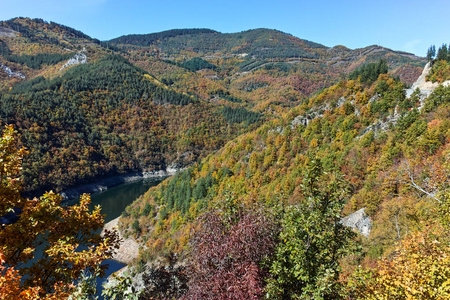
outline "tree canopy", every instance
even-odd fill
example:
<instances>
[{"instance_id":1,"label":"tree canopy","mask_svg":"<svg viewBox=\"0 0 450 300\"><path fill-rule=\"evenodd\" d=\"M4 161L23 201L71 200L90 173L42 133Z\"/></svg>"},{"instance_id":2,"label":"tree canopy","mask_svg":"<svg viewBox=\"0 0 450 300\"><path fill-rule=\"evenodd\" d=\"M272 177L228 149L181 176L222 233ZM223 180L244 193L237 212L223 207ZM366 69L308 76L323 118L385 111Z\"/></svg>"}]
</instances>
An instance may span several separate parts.
<instances>
[{"instance_id":1,"label":"tree canopy","mask_svg":"<svg viewBox=\"0 0 450 300\"><path fill-rule=\"evenodd\" d=\"M94 211L89 211L90 196L85 194L81 198L79 204L72 206L61 206L62 197L52 192L48 192L38 198L28 199L21 196L21 183L20 174L23 156L26 152L24 148L18 147L16 133L12 126L6 126L0 140L0 216L9 217L9 221L2 220L0 235L0 255L1 271L0 290L2 299L26 299L30 295L39 295L43 297L59 299L66 297L73 282L80 276L83 271L88 271L102 274L108 266L99 266L102 261L112 256L118 241L117 233L108 231L102 237L98 231L103 227L103 217L100 213L100 207L96 207Z\"/></svg>"}]
</instances>

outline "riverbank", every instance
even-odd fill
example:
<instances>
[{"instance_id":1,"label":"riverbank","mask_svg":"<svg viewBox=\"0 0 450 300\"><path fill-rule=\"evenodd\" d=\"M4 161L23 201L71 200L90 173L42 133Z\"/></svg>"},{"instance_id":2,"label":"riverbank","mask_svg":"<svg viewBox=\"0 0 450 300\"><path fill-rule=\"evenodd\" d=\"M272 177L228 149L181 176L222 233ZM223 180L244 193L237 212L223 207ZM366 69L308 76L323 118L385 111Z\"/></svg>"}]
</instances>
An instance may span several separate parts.
<instances>
[{"instance_id":1,"label":"riverbank","mask_svg":"<svg viewBox=\"0 0 450 300\"><path fill-rule=\"evenodd\" d=\"M133 237L124 238L121 234L118 229L118 224L120 217L117 218L105 224L103 230L111 230L115 229L119 232L119 236L121 240L120 247L112 258L114 260L124 264L130 264L133 260L137 258L139 253L139 245Z\"/></svg>"},{"instance_id":2,"label":"riverbank","mask_svg":"<svg viewBox=\"0 0 450 300\"><path fill-rule=\"evenodd\" d=\"M166 169L168 170L163 170L147 172L138 172L127 174L114 176L102 179L94 183L86 184L81 185L67 190L60 193L61 196L66 200L78 198L85 193L96 193L106 191L108 188L120 185L120 184L129 183L145 179L156 178L162 178L172 176L182 169L170 168Z\"/></svg>"}]
</instances>

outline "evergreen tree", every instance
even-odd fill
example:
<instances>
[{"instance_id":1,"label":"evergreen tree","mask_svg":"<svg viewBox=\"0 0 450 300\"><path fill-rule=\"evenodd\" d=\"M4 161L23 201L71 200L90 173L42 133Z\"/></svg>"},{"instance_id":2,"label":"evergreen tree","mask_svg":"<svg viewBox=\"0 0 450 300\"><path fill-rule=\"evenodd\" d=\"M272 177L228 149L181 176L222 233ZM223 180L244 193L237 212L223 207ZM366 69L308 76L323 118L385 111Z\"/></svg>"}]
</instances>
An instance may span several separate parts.
<instances>
[{"instance_id":1,"label":"evergreen tree","mask_svg":"<svg viewBox=\"0 0 450 300\"><path fill-rule=\"evenodd\" d=\"M437 58L438 62L440 60L448 60L449 57L448 52L447 44L443 44L439 49L438 51Z\"/></svg>"},{"instance_id":2,"label":"evergreen tree","mask_svg":"<svg viewBox=\"0 0 450 300\"><path fill-rule=\"evenodd\" d=\"M429 61L433 60L436 55L436 52L435 45L431 45L433 46L430 46L427 52L427 60Z\"/></svg>"}]
</instances>

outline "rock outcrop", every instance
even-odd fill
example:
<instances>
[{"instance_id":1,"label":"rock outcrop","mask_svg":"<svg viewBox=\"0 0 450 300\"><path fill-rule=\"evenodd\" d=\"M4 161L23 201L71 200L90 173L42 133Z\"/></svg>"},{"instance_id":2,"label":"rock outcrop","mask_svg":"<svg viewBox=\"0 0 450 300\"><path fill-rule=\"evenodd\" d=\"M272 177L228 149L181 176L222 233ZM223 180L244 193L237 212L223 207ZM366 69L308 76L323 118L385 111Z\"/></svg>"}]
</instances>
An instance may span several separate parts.
<instances>
[{"instance_id":1,"label":"rock outcrop","mask_svg":"<svg viewBox=\"0 0 450 300\"><path fill-rule=\"evenodd\" d=\"M23 74L18 72L14 72L8 67L4 65L0 65L0 67L3 71L7 73L9 77L15 76L23 79L27 78Z\"/></svg>"},{"instance_id":2,"label":"rock outcrop","mask_svg":"<svg viewBox=\"0 0 450 300\"><path fill-rule=\"evenodd\" d=\"M80 52L76 54L70 59L61 67L60 71L66 68L67 67L74 65L87 63L87 57L84 53Z\"/></svg>"},{"instance_id":3,"label":"rock outcrop","mask_svg":"<svg viewBox=\"0 0 450 300\"><path fill-rule=\"evenodd\" d=\"M406 90L406 96L409 97L413 94L418 88L420 92L419 96L420 102L419 111L424 105L425 100L439 85L438 81L434 83L430 81L426 81L426 78L429 73L431 69L431 64L429 61L425 66L422 72L422 73L417 80L413 84L410 88ZM450 81L444 81L446 82L442 83L445 87L450 85Z\"/></svg>"},{"instance_id":4,"label":"rock outcrop","mask_svg":"<svg viewBox=\"0 0 450 300\"><path fill-rule=\"evenodd\" d=\"M16 37L18 32L15 31L9 28L8 28L1 26L0 27L0 36L3 37Z\"/></svg>"},{"instance_id":5,"label":"rock outcrop","mask_svg":"<svg viewBox=\"0 0 450 300\"><path fill-rule=\"evenodd\" d=\"M124 238L121 234L119 230L116 230L119 232L119 236L121 240L120 246L115 254L112 259L125 264L130 264L133 260L137 258L139 253L139 245L133 237ZM102 233L106 230L118 229L118 224L120 216L104 225Z\"/></svg>"},{"instance_id":6,"label":"rock outcrop","mask_svg":"<svg viewBox=\"0 0 450 300\"><path fill-rule=\"evenodd\" d=\"M359 210L342 219L340 223L347 227L348 227L352 228L356 230L361 234L367 237L369 235L372 228L372 222L369 216L365 214L365 208L363 208Z\"/></svg>"}]
</instances>

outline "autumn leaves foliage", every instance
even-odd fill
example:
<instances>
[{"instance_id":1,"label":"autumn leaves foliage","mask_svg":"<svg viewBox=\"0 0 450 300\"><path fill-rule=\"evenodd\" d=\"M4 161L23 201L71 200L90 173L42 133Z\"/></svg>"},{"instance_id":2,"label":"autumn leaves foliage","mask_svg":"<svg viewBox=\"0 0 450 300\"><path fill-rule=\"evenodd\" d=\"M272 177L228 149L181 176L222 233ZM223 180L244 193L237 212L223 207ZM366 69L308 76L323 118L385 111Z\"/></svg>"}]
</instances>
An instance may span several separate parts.
<instances>
[{"instance_id":1,"label":"autumn leaves foliage","mask_svg":"<svg viewBox=\"0 0 450 300\"><path fill-rule=\"evenodd\" d=\"M241 136L197 165L192 166L176 177L151 190L141 199L128 208L122 224L131 224L138 215L141 233L149 248L158 245L150 255L170 249L180 250L197 246L187 243L187 237L197 217L207 210L227 212L220 204L226 203L250 208L254 205L262 205L265 211L277 210L277 205L284 205L276 219L278 223L275 246L267 264L257 264L267 275L262 284L271 298L332 299L343 297L354 299L392 299L380 287L391 285L399 299L406 299L401 287L413 284L399 281L394 287L391 283L396 274L418 271L422 266L426 269L443 270L447 267L446 259L448 242L446 225L440 221L427 226L429 220L438 219L438 211L444 207L430 195L439 197L449 189L449 165L448 160L450 133L448 88L439 88L428 98L423 109L418 111L420 100L417 92L407 99L402 83L386 74L381 74L374 83L362 83L359 79L344 81L327 89L287 114L284 118L267 123L255 131ZM352 248L351 239L344 230L337 234L335 220L341 214L342 206L345 214L365 207L375 223L369 239L361 238L361 251L339 263ZM177 192L188 185L192 190L202 185L202 197L183 198L183 210L165 203L161 200L168 196L177 204ZM431 285L439 281L443 287L448 279L443 271L442 277L434 278L431 271L424 271L420 284ZM152 207L151 217L156 217L151 226L145 226L147 216L142 214L147 204ZM308 192L308 178L320 178L314 193ZM314 168L313 159L322 170L314 176L308 175ZM215 224L205 222L200 227L200 232L206 231ZM305 125L295 121L304 116L311 116ZM394 122L388 120L395 110L400 117ZM435 264L425 258L435 252ZM324 210L315 210L322 201L326 204ZM386 127L381 130L374 126L367 130L373 124ZM415 238L423 241L423 245L417 245ZM314 118L314 111L319 111L320 117ZM221 270L220 264L210 266ZM314 244L320 250L312 251ZM233 235L227 227L226 234ZM412 262L418 257L424 257L416 262ZM416 264L416 269L407 267ZM212 268L207 274L214 274ZM208 248L206 241L202 246Z\"/></svg>"},{"instance_id":2,"label":"autumn leaves foliage","mask_svg":"<svg viewBox=\"0 0 450 300\"><path fill-rule=\"evenodd\" d=\"M186 250L188 260L189 288L184 297L188 299L256 299L265 297L279 299L448 299L449 273L448 203L446 196L449 185L449 152L450 128L448 102L448 89L440 88L428 99L422 111L415 109L419 101L417 94L408 99L404 96L402 83L382 73L374 84L366 84L357 79L345 81L325 90L285 116L235 140L200 164L193 166L151 191L126 211L123 224L133 224L133 234L142 238L149 248L159 244L157 251L172 250ZM68 282L77 277L82 268L92 268L109 253L108 243L88 230L100 227L101 221L97 211L87 213L87 197L83 197L78 207L59 208L60 197L49 192L39 199L28 200L21 198L18 176L23 150L16 150L12 128L8 127L2 141L5 166L2 170L2 188L10 204L2 206L2 214L17 207L22 209L17 222L4 228L0 233L4 264L2 289L31 293L49 292L49 297L69 288ZM353 251L355 235L338 223L342 210L348 212L365 206L374 220L374 229L369 240L362 239L362 252ZM36 236L44 236L48 243L43 243L45 254L39 263L45 267L41 270L26 266L17 273L14 268L31 257L40 241ZM371 123L384 122L396 107L401 117L386 130L363 132ZM318 107L321 112L320 118L310 118L307 124L293 125L296 118L307 114ZM84 252L75 252L81 242L93 246ZM23 286L18 286L18 277L28 274ZM19 243L18 232L24 237L25 244ZM151 227L146 223L149 218L154 220Z\"/></svg>"},{"instance_id":3,"label":"autumn leaves foliage","mask_svg":"<svg viewBox=\"0 0 450 300\"><path fill-rule=\"evenodd\" d=\"M27 199L20 196L21 186L20 174L22 159L26 151L18 147L15 132L12 126L6 126L0 141L0 152L1 200L0 215L10 217L14 220L8 222L2 221L0 233L0 256L1 260L0 295L2 299L35 299L40 297L48 299L62 299L68 297L73 283L84 270L98 274L102 274L107 266L99 266L103 260L111 257L118 241L117 233L109 232L100 237L99 229L103 227L103 217L98 206L93 212L89 208L90 199L88 195L82 195L79 205L69 206L61 205L62 197L52 192L45 193L41 198ZM86 247L81 251L80 246Z\"/></svg>"}]
</instances>

